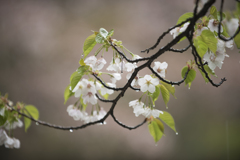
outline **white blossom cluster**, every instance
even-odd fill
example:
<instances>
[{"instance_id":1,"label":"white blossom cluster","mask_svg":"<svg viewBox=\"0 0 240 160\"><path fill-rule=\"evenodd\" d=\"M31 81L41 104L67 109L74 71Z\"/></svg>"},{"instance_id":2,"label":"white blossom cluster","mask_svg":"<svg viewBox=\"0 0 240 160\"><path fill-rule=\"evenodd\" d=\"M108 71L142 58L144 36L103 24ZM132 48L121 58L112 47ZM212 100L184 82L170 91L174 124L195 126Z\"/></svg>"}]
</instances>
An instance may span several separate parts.
<instances>
[{"instance_id":1,"label":"white blossom cluster","mask_svg":"<svg viewBox=\"0 0 240 160\"><path fill-rule=\"evenodd\" d=\"M106 111L102 108L98 111L94 110L92 115L88 115L88 113L84 111L82 111L78 108L73 105L69 105L67 109L67 111L69 115L69 116L73 117L73 119L77 121L80 120L84 122L85 123L93 122L101 119L106 115Z\"/></svg>"},{"instance_id":2,"label":"white blossom cluster","mask_svg":"<svg viewBox=\"0 0 240 160\"><path fill-rule=\"evenodd\" d=\"M7 148L20 148L20 141L17 139L13 137L9 137L6 132L5 130L9 130L7 131L14 129L18 127L22 127L23 125L22 121L19 119L17 119L17 120L11 123L7 120L4 125L0 127L0 146L3 145ZM2 108L0 111L0 115L3 116L4 116L5 110L5 108Z\"/></svg>"},{"instance_id":3,"label":"white blossom cluster","mask_svg":"<svg viewBox=\"0 0 240 160\"><path fill-rule=\"evenodd\" d=\"M146 106L143 102L139 101L139 99L129 102L129 107L132 107L133 109L133 111L136 117L140 116L138 115L143 115L144 117L149 118L152 116L155 118L159 117L160 114L163 114L163 112L159 110L155 109L153 109L153 107Z\"/></svg>"},{"instance_id":4,"label":"white blossom cluster","mask_svg":"<svg viewBox=\"0 0 240 160\"><path fill-rule=\"evenodd\" d=\"M225 57L229 57L226 53L226 49L224 48L228 48L233 49L233 40L232 40L225 42L219 39L217 35L214 36L217 38L218 38L217 49L216 53L214 53L210 50L209 50L204 54L203 61L208 63L209 68L214 72L214 71L217 66L220 70L221 68ZM198 27L194 34L196 39L197 36L200 36L203 30L209 30L214 33L218 33L218 26L219 22L218 21L214 19L210 19L207 26L202 26ZM187 22L181 27L177 27L170 31L170 34L174 36L172 37L175 38L181 33L185 31L189 24L189 22ZM227 23L228 28L229 26L229 31L233 33L237 30L238 24L237 26L238 22L236 18L231 20ZM221 24L220 31L221 34L223 32L223 28Z\"/></svg>"}]
</instances>

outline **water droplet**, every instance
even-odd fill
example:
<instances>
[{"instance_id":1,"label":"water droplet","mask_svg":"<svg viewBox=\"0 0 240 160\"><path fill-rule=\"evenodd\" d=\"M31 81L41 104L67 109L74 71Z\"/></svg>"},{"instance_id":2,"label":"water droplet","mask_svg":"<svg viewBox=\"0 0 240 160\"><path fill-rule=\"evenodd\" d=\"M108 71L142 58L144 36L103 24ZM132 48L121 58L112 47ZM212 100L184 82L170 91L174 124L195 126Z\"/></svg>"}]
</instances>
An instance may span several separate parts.
<instances>
[{"instance_id":1,"label":"water droplet","mask_svg":"<svg viewBox=\"0 0 240 160\"><path fill-rule=\"evenodd\" d=\"M187 88L190 89L190 87Z\"/></svg>"},{"instance_id":2,"label":"water droplet","mask_svg":"<svg viewBox=\"0 0 240 160\"><path fill-rule=\"evenodd\" d=\"M168 109L168 107L165 108Z\"/></svg>"},{"instance_id":3,"label":"water droplet","mask_svg":"<svg viewBox=\"0 0 240 160\"><path fill-rule=\"evenodd\" d=\"M158 146L157 142L156 144L155 142L155 146Z\"/></svg>"},{"instance_id":4,"label":"water droplet","mask_svg":"<svg viewBox=\"0 0 240 160\"><path fill-rule=\"evenodd\" d=\"M155 105L152 106L155 107Z\"/></svg>"},{"instance_id":5,"label":"water droplet","mask_svg":"<svg viewBox=\"0 0 240 160\"><path fill-rule=\"evenodd\" d=\"M136 90L136 92L139 92L139 90Z\"/></svg>"},{"instance_id":6,"label":"water droplet","mask_svg":"<svg viewBox=\"0 0 240 160\"><path fill-rule=\"evenodd\" d=\"M73 132L73 130L71 129L68 131Z\"/></svg>"},{"instance_id":7,"label":"water droplet","mask_svg":"<svg viewBox=\"0 0 240 160\"><path fill-rule=\"evenodd\" d=\"M85 55L82 54L81 56L83 57Z\"/></svg>"},{"instance_id":8,"label":"water droplet","mask_svg":"<svg viewBox=\"0 0 240 160\"><path fill-rule=\"evenodd\" d=\"M34 124L39 125L39 123L37 122Z\"/></svg>"},{"instance_id":9,"label":"water droplet","mask_svg":"<svg viewBox=\"0 0 240 160\"><path fill-rule=\"evenodd\" d=\"M176 132L176 135L178 135L178 132Z\"/></svg>"}]
</instances>

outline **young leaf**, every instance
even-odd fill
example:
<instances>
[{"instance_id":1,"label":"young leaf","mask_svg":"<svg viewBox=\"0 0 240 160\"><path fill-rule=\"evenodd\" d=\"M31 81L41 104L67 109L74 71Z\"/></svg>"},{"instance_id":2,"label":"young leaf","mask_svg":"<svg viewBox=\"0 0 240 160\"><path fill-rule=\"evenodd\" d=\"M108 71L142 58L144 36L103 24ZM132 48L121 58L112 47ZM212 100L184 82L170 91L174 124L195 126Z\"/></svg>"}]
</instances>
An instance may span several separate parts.
<instances>
[{"instance_id":1,"label":"young leaf","mask_svg":"<svg viewBox=\"0 0 240 160\"><path fill-rule=\"evenodd\" d=\"M154 104L156 103L154 102L158 99L160 92L159 86L155 86L155 91L152 95L152 99Z\"/></svg>"},{"instance_id":2,"label":"young leaf","mask_svg":"<svg viewBox=\"0 0 240 160\"><path fill-rule=\"evenodd\" d=\"M217 10L215 6L212 6L210 10L210 15L212 15L216 20L217 18Z\"/></svg>"},{"instance_id":3,"label":"young leaf","mask_svg":"<svg viewBox=\"0 0 240 160\"><path fill-rule=\"evenodd\" d=\"M239 33L234 37L234 41L237 46L238 49L240 49L240 33Z\"/></svg>"},{"instance_id":4,"label":"young leaf","mask_svg":"<svg viewBox=\"0 0 240 160\"><path fill-rule=\"evenodd\" d=\"M176 132L174 119L173 118L170 113L169 113L165 111L163 111L163 114L161 114L160 113L159 118L165 123L172 129Z\"/></svg>"},{"instance_id":5,"label":"young leaf","mask_svg":"<svg viewBox=\"0 0 240 160\"><path fill-rule=\"evenodd\" d=\"M38 112L37 108L32 105L28 105L26 106L25 106L23 111L24 113L25 114L31 117L36 120L38 120L39 116L39 112ZM27 130L30 126L31 124L31 120L25 117L24 118L25 132L27 132Z\"/></svg>"},{"instance_id":6,"label":"young leaf","mask_svg":"<svg viewBox=\"0 0 240 160\"><path fill-rule=\"evenodd\" d=\"M77 84L81 79L83 75L84 75L86 71L88 71L89 66L85 65L86 66L80 66L77 71L77 73L74 72L71 77L70 79L71 81L71 88L74 89Z\"/></svg>"},{"instance_id":7,"label":"young leaf","mask_svg":"<svg viewBox=\"0 0 240 160\"><path fill-rule=\"evenodd\" d=\"M189 13L186 13L179 17L179 20L178 18L177 24L179 24L184 21L188 19L189 18L193 17L193 13L191 12L187 12Z\"/></svg>"},{"instance_id":8,"label":"young leaf","mask_svg":"<svg viewBox=\"0 0 240 160\"><path fill-rule=\"evenodd\" d=\"M161 138L163 134L160 129L156 121L153 121L149 124L148 125L149 131L153 138L155 142L158 142Z\"/></svg>"},{"instance_id":9,"label":"young leaf","mask_svg":"<svg viewBox=\"0 0 240 160\"><path fill-rule=\"evenodd\" d=\"M96 35L94 34L91 35L85 40L83 48L84 56L84 58L89 54L96 44L95 37L96 39Z\"/></svg>"},{"instance_id":10,"label":"young leaf","mask_svg":"<svg viewBox=\"0 0 240 160\"><path fill-rule=\"evenodd\" d=\"M2 114L0 114L0 126L4 125L8 118L8 111L3 107L5 106L0 106L0 112L4 113Z\"/></svg>"},{"instance_id":11,"label":"young leaf","mask_svg":"<svg viewBox=\"0 0 240 160\"><path fill-rule=\"evenodd\" d=\"M169 102L170 96L169 92L164 85L160 84L160 90L162 94L163 99L166 106L168 109L167 103Z\"/></svg>"},{"instance_id":12,"label":"young leaf","mask_svg":"<svg viewBox=\"0 0 240 160\"><path fill-rule=\"evenodd\" d=\"M195 79L196 75L196 71L194 69L190 69L190 71L189 71L187 76L185 80L185 85L187 85L188 83L190 89L191 85L191 84L194 79ZM184 66L186 67L183 67L181 74L182 74L182 78L184 78L186 73L188 70L188 66Z\"/></svg>"},{"instance_id":13,"label":"young leaf","mask_svg":"<svg viewBox=\"0 0 240 160\"><path fill-rule=\"evenodd\" d=\"M164 86L176 99L175 92L175 87L170 84L166 83L162 81L160 82L163 86L164 84Z\"/></svg>"},{"instance_id":14,"label":"young leaf","mask_svg":"<svg viewBox=\"0 0 240 160\"><path fill-rule=\"evenodd\" d=\"M110 29L110 32L108 34L109 37L113 36L114 32L113 28L111 31Z\"/></svg>"},{"instance_id":15,"label":"young leaf","mask_svg":"<svg viewBox=\"0 0 240 160\"><path fill-rule=\"evenodd\" d=\"M201 36L198 36L200 37L196 37L198 38L194 40L194 46L195 46L198 53L201 58L204 56L208 49L208 47L206 43L202 40Z\"/></svg>"},{"instance_id":16,"label":"young leaf","mask_svg":"<svg viewBox=\"0 0 240 160\"><path fill-rule=\"evenodd\" d=\"M84 59L80 59L79 64L82 66L86 65L84 61Z\"/></svg>"},{"instance_id":17,"label":"young leaf","mask_svg":"<svg viewBox=\"0 0 240 160\"><path fill-rule=\"evenodd\" d=\"M108 31L103 28L100 28L99 32L102 37L104 37L105 40L108 35Z\"/></svg>"},{"instance_id":18,"label":"young leaf","mask_svg":"<svg viewBox=\"0 0 240 160\"><path fill-rule=\"evenodd\" d=\"M65 99L64 104L66 104L67 100L73 95L75 94L70 90L70 83L66 88L64 94L64 101Z\"/></svg>"},{"instance_id":19,"label":"young leaf","mask_svg":"<svg viewBox=\"0 0 240 160\"><path fill-rule=\"evenodd\" d=\"M100 33L98 33L95 38L96 43L100 43L100 44L104 43L104 37L101 36Z\"/></svg>"},{"instance_id":20,"label":"young leaf","mask_svg":"<svg viewBox=\"0 0 240 160\"><path fill-rule=\"evenodd\" d=\"M158 126L162 133L164 133L164 125L163 124L159 119L155 118L153 119L156 123L157 121Z\"/></svg>"},{"instance_id":21,"label":"young leaf","mask_svg":"<svg viewBox=\"0 0 240 160\"><path fill-rule=\"evenodd\" d=\"M214 34L214 33L209 30L203 30L200 36L201 36L202 39L206 44L210 50L214 53L216 53L217 47L217 43L218 41Z\"/></svg>"}]
</instances>

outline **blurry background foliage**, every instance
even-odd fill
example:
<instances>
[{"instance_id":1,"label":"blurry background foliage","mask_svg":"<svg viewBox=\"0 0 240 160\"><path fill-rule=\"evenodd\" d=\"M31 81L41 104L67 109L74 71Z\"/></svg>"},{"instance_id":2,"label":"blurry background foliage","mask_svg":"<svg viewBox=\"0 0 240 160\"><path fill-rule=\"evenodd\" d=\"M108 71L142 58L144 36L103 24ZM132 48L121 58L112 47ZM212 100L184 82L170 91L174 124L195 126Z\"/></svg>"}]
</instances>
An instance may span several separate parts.
<instances>
[{"instance_id":1,"label":"blurry background foliage","mask_svg":"<svg viewBox=\"0 0 240 160\"><path fill-rule=\"evenodd\" d=\"M1 0L0 8L0 92L10 94L9 99L15 103L19 101L34 105L39 109L40 119L52 123L63 125L78 125L82 122L75 121L67 114L66 109L69 104L74 103L74 98L70 99L66 105L64 105L63 91L68 84L70 75L79 65L78 61L81 57L84 40L91 34L91 30L97 30L102 27L108 30L115 29L114 38L123 41L124 46L134 53L144 56L140 51L153 45L160 34L176 23L180 15L193 10L194 2L187 0L160 0L119 1L101 0L82 1L78 0L58 1L37 0L33 1L21 0L23 1ZM205 83L199 72L189 91L184 85L176 88L176 100L172 97L168 105L169 109L167 111L171 113L176 122L177 136L170 128L166 127L166 136L159 141L157 148L150 134L146 124L138 129L130 131L118 126L111 118L107 118L107 125L101 126L91 126L85 129L72 132L56 130L48 127L32 125L26 134L23 128L14 130L14 136L21 141L21 149L8 149L0 146L0 155L2 160L19 159L56 159L60 160L71 159L151 159L211 159L226 160L228 152L231 160L238 159L240 146L240 103L239 99L240 83L240 56L235 46L235 50L227 50L227 54L231 56L225 59L224 64L221 70L216 70L217 77L226 77L227 81L219 89ZM186 65L186 61L192 58L189 50L183 54L171 53L164 54L157 60L166 61L169 65L166 78L175 81L181 80L181 68ZM135 100L139 96L129 89L117 106L115 112L117 118L122 122L128 125L135 125L142 122L143 117L136 118L128 105L128 101ZM225 1L224 10L234 10L236 4L234 0ZM161 110L167 110L161 98L156 103L156 107ZM172 36L167 36L162 43L162 46L172 39ZM177 45L181 48L187 45L184 41ZM107 110L109 106L104 103L103 107ZM141 75L150 71L144 70ZM124 79L119 85L124 85ZM228 123L228 129L226 132L226 123ZM150 54L155 52L151 50ZM220 78L214 80L220 81Z\"/></svg>"}]
</instances>

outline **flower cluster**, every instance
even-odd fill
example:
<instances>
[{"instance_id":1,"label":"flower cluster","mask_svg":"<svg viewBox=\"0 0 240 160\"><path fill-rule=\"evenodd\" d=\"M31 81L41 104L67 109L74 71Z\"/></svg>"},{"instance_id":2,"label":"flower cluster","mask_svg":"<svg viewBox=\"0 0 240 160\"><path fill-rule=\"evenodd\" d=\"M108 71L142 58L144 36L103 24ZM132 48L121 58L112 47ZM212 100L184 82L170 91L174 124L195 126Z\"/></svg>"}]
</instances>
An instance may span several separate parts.
<instances>
[{"instance_id":1,"label":"flower cluster","mask_svg":"<svg viewBox=\"0 0 240 160\"><path fill-rule=\"evenodd\" d=\"M73 117L73 119L77 121L80 120L84 122L85 123L93 122L101 119L106 115L106 111L102 108L101 107L98 111L94 110L91 115L88 115L88 113L73 105L69 105L67 109L67 111L69 115L69 116Z\"/></svg>"},{"instance_id":2,"label":"flower cluster","mask_svg":"<svg viewBox=\"0 0 240 160\"><path fill-rule=\"evenodd\" d=\"M15 117L13 121L6 120L6 121L0 128L0 146L4 144L5 147L8 148L20 148L20 141L17 139L13 137L9 137L6 132L5 130L11 131L12 130L18 127L22 127L23 125L22 121L16 117ZM7 107L8 106L3 106L5 107L0 107L0 115L1 117L5 117L7 115L5 115ZM11 106L12 104L12 102L8 100L8 102Z\"/></svg>"},{"instance_id":3,"label":"flower cluster","mask_svg":"<svg viewBox=\"0 0 240 160\"><path fill-rule=\"evenodd\" d=\"M160 114L163 114L163 112L159 110L155 109L153 109L153 107L146 106L145 104L138 99L130 102L129 103L129 107L132 107L133 109L133 111L136 117L139 117L137 116L142 115L147 118L150 118L151 116L155 118L159 117Z\"/></svg>"}]
</instances>

